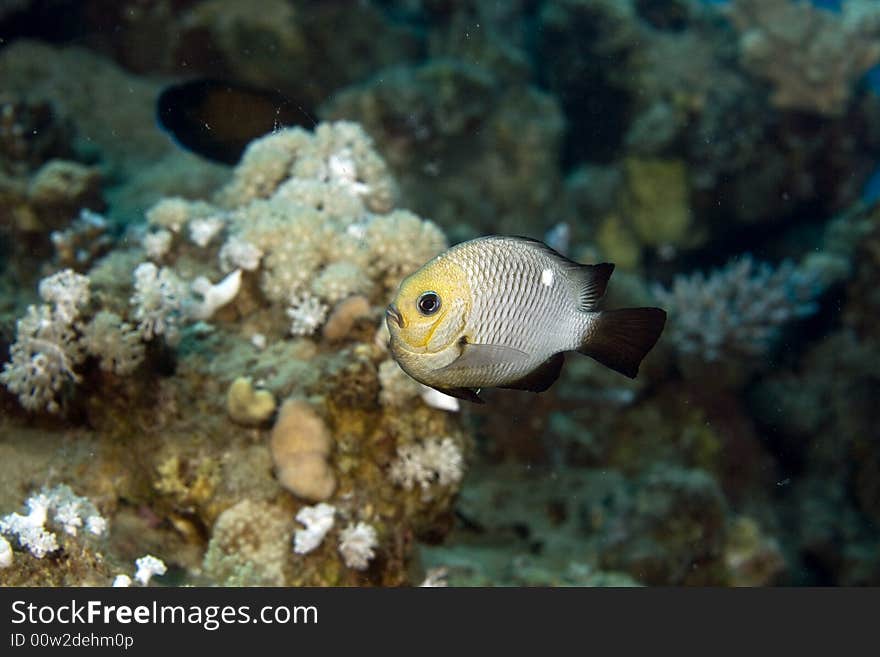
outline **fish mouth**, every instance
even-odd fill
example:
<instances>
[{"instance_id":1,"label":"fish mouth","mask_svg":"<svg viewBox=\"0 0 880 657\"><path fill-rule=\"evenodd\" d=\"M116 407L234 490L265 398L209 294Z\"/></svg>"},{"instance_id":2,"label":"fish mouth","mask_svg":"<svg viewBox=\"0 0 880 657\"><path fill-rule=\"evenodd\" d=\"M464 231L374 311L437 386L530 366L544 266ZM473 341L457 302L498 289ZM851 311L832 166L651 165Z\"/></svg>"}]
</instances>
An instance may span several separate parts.
<instances>
[{"instance_id":1,"label":"fish mouth","mask_svg":"<svg viewBox=\"0 0 880 657\"><path fill-rule=\"evenodd\" d=\"M403 317L402 316L394 304L392 302L386 309L385 313L387 318L394 321L400 329L404 327Z\"/></svg>"}]
</instances>

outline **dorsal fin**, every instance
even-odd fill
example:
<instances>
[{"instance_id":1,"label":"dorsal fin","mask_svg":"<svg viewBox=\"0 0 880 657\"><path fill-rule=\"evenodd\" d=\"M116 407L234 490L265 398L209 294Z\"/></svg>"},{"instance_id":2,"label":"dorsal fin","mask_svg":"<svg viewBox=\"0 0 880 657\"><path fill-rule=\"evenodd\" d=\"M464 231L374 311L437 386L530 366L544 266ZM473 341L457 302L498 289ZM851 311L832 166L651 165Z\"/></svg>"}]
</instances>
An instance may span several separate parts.
<instances>
[{"instance_id":1,"label":"dorsal fin","mask_svg":"<svg viewBox=\"0 0 880 657\"><path fill-rule=\"evenodd\" d=\"M521 236L516 236L517 239L529 242L535 247L543 251L560 265L579 285L580 294L577 308L582 311L595 310L599 300L604 296L608 282L615 266L613 263L600 263L592 265L578 263L566 257L539 240Z\"/></svg>"},{"instance_id":2,"label":"dorsal fin","mask_svg":"<svg viewBox=\"0 0 880 657\"><path fill-rule=\"evenodd\" d=\"M609 279L614 269L614 263L600 263L593 265L578 265L570 270L572 277L580 283L580 293L578 309L582 311L590 311L595 310L600 299L604 296Z\"/></svg>"}]
</instances>

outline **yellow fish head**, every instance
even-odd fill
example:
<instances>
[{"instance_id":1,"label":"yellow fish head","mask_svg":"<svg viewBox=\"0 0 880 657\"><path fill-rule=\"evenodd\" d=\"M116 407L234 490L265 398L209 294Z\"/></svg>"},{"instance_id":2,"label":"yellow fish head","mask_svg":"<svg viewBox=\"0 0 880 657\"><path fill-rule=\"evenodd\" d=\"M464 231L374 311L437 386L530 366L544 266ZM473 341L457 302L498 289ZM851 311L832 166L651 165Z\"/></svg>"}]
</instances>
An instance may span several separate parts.
<instances>
[{"instance_id":1,"label":"yellow fish head","mask_svg":"<svg viewBox=\"0 0 880 657\"><path fill-rule=\"evenodd\" d=\"M410 356L438 354L457 344L464 332L466 322L472 303L471 290L463 270L452 262L441 260L429 263L403 281L393 302L386 311L387 324L391 335L392 348L396 355L406 351Z\"/></svg>"}]
</instances>

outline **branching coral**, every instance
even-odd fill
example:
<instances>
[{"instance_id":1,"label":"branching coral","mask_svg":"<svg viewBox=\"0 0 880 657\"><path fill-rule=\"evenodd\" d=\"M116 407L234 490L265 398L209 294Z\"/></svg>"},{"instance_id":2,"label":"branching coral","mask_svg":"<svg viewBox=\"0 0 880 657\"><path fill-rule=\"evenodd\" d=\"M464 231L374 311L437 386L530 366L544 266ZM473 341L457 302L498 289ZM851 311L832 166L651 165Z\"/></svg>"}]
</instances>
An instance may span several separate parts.
<instances>
[{"instance_id":1,"label":"branching coral","mask_svg":"<svg viewBox=\"0 0 880 657\"><path fill-rule=\"evenodd\" d=\"M142 455L153 478L145 488L152 514L164 515L193 549L173 563L214 583L245 584L407 583L414 534L430 531L449 508L461 478L464 436L456 418L415 400L416 404L380 404L379 365L388 355L372 338L390 293L406 275L447 246L439 227L409 212L390 209L392 180L360 128L344 124L325 124L313 133L285 129L261 139L238 168L233 181L210 202L168 198L148 210L146 225L129 227L130 245L103 259L84 277L68 272L43 282L41 290L47 302L23 320L20 338L51 338L65 347L56 380L33 408L60 408L68 382L95 387L103 380L115 386L69 407L113 433L151 431L162 444ZM424 457L411 495L397 487L387 471L395 445L410 444ZM199 574L201 527L214 527ZM120 386L115 378L137 369L145 380ZM145 429L144 404L157 413L156 428ZM45 323L55 327L58 335L35 335ZM167 362L175 374L155 380ZM316 531L336 517L340 526ZM377 560L380 537L387 554ZM421 434L443 438L414 442ZM306 526L293 527L295 516Z\"/></svg>"},{"instance_id":2,"label":"branching coral","mask_svg":"<svg viewBox=\"0 0 880 657\"><path fill-rule=\"evenodd\" d=\"M295 519L305 527L296 530L294 534L294 551L298 554L306 554L316 549L321 543L334 524L336 510L334 506L324 503L320 503L314 506L307 506L300 509Z\"/></svg>"},{"instance_id":3,"label":"branching coral","mask_svg":"<svg viewBox=\"0 0 880 657\"><path fill-rule=\"evenodd\" d=\"M299 336L307 336L313 334L321 325L327 316L328 308L316 297L306 294L296 295L291 298L290 305L286 312L291 321L290 333Z\"/></svg>"},{"instance_id":4,"label":"branching coral","mask_svg":"<svg viewBox=\"0 0 880 657\"><path fill-rule=\"evenodd\" d=\"M357 522L349 525L340 531L340 537L338 549L346 565L353 569L360 570L365 570L375 555L375 549L378 545L378 538L375 528L365 522Z\"/></svg>"},{"instance_id":5,"label":"branching coral","mask_svg":"<svg viewBox=\"0 0 880 657\"><path fill-rule=\"evenodd\" d=\"M366 207L372 211L387 212L393 205L394 185L384 161L374 152L372 142L358 124L347 122L318 125L313 135L299 128L280 131L252 143L246 151L240 164L236 169L233 182L221 193L221 198L237 205L252 199L269 197L277 191L282 182L289 180L309 180L324 183L329 191L335 190L347 196L362 197Z\"/></svg>"},{"instance_id":6,"label":"branching coral","mask_svg":"<svg viewBox=\"0 0 880 657\"><path fill-rule=\"evenodd\" d=\"M134 272L134 293L131 298L131 304L135 307L134 316L139 323L138 328L146 340L151 340L157 336L164 335L171 343L177 338L179 318L182 307L184 291L180 280L170 268L163 267L161 270L152 263L146 262L139 265Z\"/></svg>"},{"instance_id":7,"label":"branching coral","mask_svg":"<svg viewBox=\"0 0 880 657\"><path fill-rule=\"evenodd\" d=\"M394 482L409 490L417 486L421 487L424 497L430 497L430 489L433 485L448 486L459 483L464 473L462 452L451 438L432 438L416 444L409 444L398 447L396 460L391 464L389 475Z\"/></svg>"},{"instance_id":8,"label":"branching coral","mask_svg":"<svg viewBox=\"0 0 880 657\"><path fill-rule=\"evenodd\" d=\"M108 311L100 311L94 317L82 330L82 342L88 352L97 356L102 370L120 375L130 375L144 359L145 349L140 332L116 314Z\"/></svg>"},{"instance_id":9,"label":"branching coral","mask_svg":"<svg viewBox=\"0 0 880 657\"><path fill-rule=\"evenodd\" d=\"M85 276L78 274L71 270L63 270L40 281L38 288L39 294L45 302L53 304L53 310L61 322L70 325L78 316L81 308L89 302L89 279Z\"/></svg>"},{"instance_id":10,"label":"branching coral","mask_svg":"<svg viewBox=\"0 0 880 657\"><path fill-rule=\"evenodd\" d=\"M92 262L111 248L114 240L107 234L109 223L103 215L82 208L77 219L65 229L52 232L50 237L56 252L57 261L63 266L83 268L92 264Z\"/></svg>"},{"instance_id":11,"label":"branching coral","mask_svg":"<svg viewBox=\"0 0 880 657\"><path fill-rule=\"evenodd\" d=\"M82 361L85 355L74 326L82 305L89 301L88 279L70 270L65 270L41 281L40 293L44 300L54 305L29 306L25 316L17 321L16 341L11 348L11 361L4 365L0 380L11 392L17 395L21 404L28 410L35 411L45 408L52 413L60 411L58 395L67 383L80 380L73 368Z\"/></svg>"},{"instance_id":12,"label":"branching coral","mask_svg":"<svg viewBox=\"0 0 880 657\"><path fill-rule=\"evenodd\" d=\"M16 538L20 546L39 559L59 549L58 537L45 526L49 523L62 530L69 536L77 536L80 528L85 527L87 533L96 536L103 536L107 531L107 522L90 500L75 494L68 485L59 485L45 490L28 498L25 504L28 510L28 515L12 513L0 518L0 534Z\"/></svg>"},{"instance_id":13,"label":"branching coral","mask_svg":"<svg viewBox=\"0 0 880 657\"><path fill-rule=\"evenodd\" d=\"M141 341L145 325L155 332L157 319L148 322L145 314L141 327L135 329L115 313L108 311L99 311L88 321L82 314L90 299L90 279L67 269L43 279L39 285L39 292L46 304L29 307L25 316L18 320L16 341L11 348L11 361L5 364L0 380L10 391L17 395L22 406L31 411L44 409L56 414L61 408L59 396L67 384L79 382L80 377L74 369L89 355L97 357L102 370L120 375L130 375L144 359L144 346Z\"/></svg>"},{"instance_id":14,"label":"branching coral","mask_svg":"<svg viewBox=\"0 0 880 657\"><path fill-rule=\"evenodd\" d=\"M657 287L653 290L659 302L671 315L666 337L685 359L693 357L704 363L721 362L747 364L767 353L784 324L796 318L812 314L817 308L813 301L821 289L813 276L787 261L775 269L769 264L756 262L751 256L746 255L707 276L699 272L688 277L677 276L671 289Z\"/></svg>"},{"instance_id":15,"label":"branching coral","mask_svg":"<svg viewBox=\"0 0 880 657\"><path fill-rule=\"evenodd\" d=\"M825 115L840 115L847 109L855 82L880 60L880 7L855 0L844 0L840 14L817 7L807 0L733 0L727 12L740 34L740 49L743 65L757 76L769 79L774 86L773 103L779 108L803 110Z\"/></svg>"}]
</instances>

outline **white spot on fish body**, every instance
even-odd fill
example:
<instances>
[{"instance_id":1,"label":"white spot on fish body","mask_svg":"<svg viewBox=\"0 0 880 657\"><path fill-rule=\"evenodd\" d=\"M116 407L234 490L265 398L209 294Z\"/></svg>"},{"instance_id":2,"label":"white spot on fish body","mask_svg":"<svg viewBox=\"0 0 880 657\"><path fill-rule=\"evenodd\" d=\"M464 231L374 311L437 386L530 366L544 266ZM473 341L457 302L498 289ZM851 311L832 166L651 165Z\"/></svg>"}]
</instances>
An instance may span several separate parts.
<instances>
[{"instance_id":1,"label":"white spot on fish body","mask_svg":"<svg viewBox=\"0 0 880 657\"><path fill-rule=\"evenodd\" d=\"M541 278L541 282L544 286L551 287L553 283L554 277L554 272L549 268L547 268L542 271Z\"/></svg>"}]
</instances>

